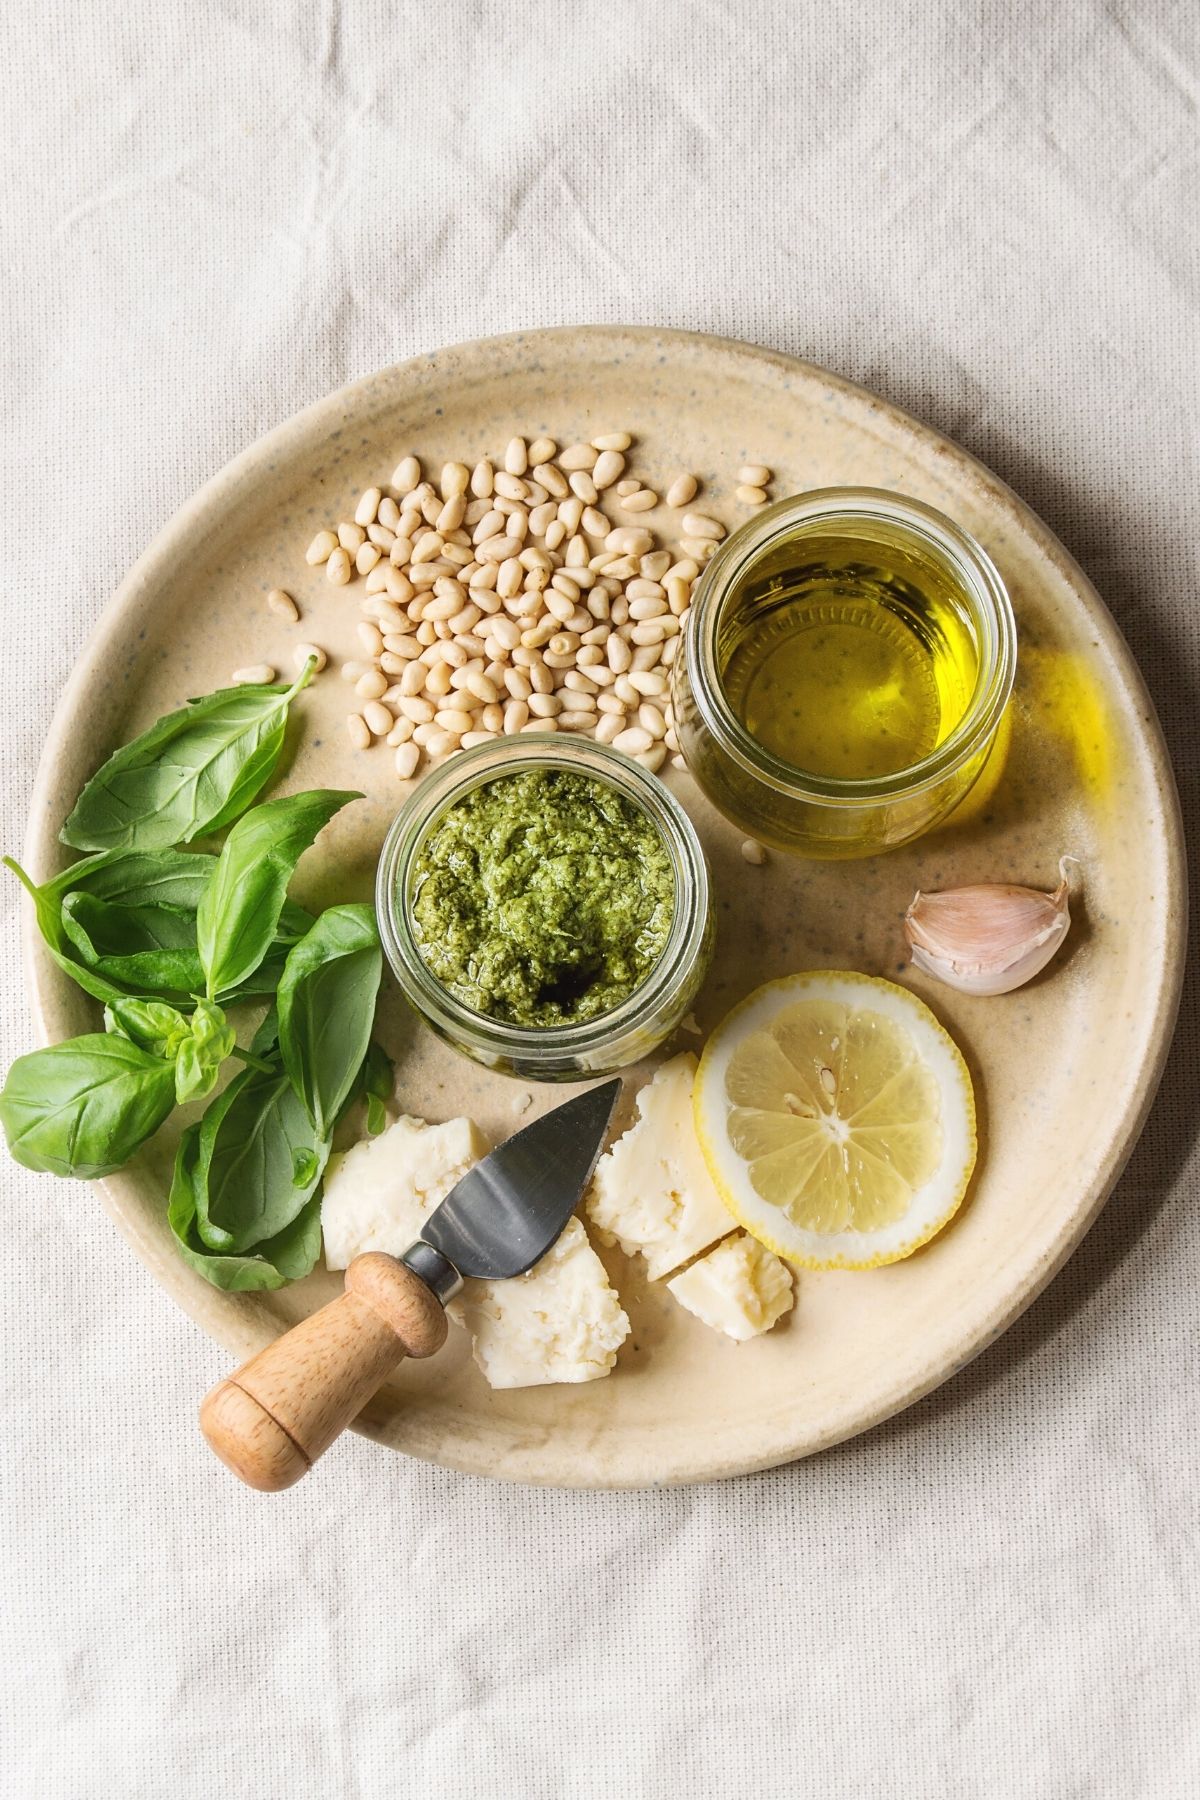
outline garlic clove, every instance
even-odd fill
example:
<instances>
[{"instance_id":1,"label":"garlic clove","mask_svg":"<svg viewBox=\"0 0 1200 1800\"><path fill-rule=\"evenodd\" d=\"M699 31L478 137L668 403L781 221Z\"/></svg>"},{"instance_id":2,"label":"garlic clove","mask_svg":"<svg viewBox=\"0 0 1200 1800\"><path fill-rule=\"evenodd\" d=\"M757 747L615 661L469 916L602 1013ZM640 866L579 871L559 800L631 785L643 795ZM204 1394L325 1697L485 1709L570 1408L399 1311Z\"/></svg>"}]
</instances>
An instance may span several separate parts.
<instances>
[{"instance_id":1,"label":"garlic clove","mask_svg":"<svg viewBox=\"0 0 1200 1800\"><path fill-rule=\"evenodd\" d=\"M1065 857L1059 863L1060 884L1053 893L1010 884L982 884L931 893L917 893L906 914L904 925L914 964L954 988L973 995L990 996L1010 992L1027 982L1049 962L1066 936L1070 923L1067 863L1076 859Z\"/></svg>"}]
</instances>

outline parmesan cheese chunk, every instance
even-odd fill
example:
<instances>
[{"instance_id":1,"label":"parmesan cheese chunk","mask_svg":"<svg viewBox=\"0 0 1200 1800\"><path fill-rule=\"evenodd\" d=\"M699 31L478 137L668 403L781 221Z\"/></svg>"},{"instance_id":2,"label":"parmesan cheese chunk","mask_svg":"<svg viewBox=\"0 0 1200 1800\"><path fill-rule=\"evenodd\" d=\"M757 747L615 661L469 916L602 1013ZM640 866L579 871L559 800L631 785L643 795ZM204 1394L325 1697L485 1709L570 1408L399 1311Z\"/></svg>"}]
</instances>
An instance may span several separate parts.
<instances>
[{"instance_id":1,"label":"parmesan cheese chunk","mask_svg":"<svg viewBox=\"0 0 1200 1800\"><path fill-rule=\"evenodd\" d=\"M607 1375L631 1326L579 1219L571 1219L554 1247L526 1274L506 1281L469 1280L447 1308L450 1317L471 1332L474 1358L492 1387L499 1388L586 1381ZM326 1260L331 1269L345 1268L355 1255L370 1249L400 1255L419 1237L425 1221L455 1185L486 1152L487 1146L471 1120L455 1119L438 1126L404 1116L382 1134L330 1159L321 1208Z\"/></svg>"},{"instance_id":2,"label":"parmesan cheese chunk","mask_svg":"<svg viewBox=\"0 0 1200 1800\"><path fill-rule=\"evenodd\" d=\"M660 1279L736 1228L736 1223L719 1198L702 1155L693 1123L691 1095L698 1062L692 1053L681 1053L660 1067L651 1082L637 1095L638 1120L599 1161L587 1202L587 1211L603 1242L617 1242L628 1255L640 1252L645 1257L650 1280Z\"/></svg>"},{"instance_id":3,"label":"parmesan cheese chunk","mask_svg":"<svg viewBox=\"0 0 1200 1800\"><path fill-rule=\"evenodd\" d=\"M475 1359L492 1388L512 1388L555 1383L578 1383L605 1376L615 1364L617 1351L629 1333L630 1324L579 1219L572 1218L556 1243L528 1274L507 1281L469 1282L450 1308L471 1332Z\"/></svg>"},{"instance_id":4,"label":"parmesan cheese chunk","mask_svg":"<svg viewBox=\"0 0 1200 1800\"><path fill-rule=\"evenodd\" d=\"M370 1250L400 1255L418 1238L423 1222L488 1148L474 1124L463 1117L436 1126L404 1115L379 1136L358 1143L346 1153L329 1157L321 1212L326 1264L331 1269L345 1269L354 1256Z\"/></svg>"},{"instance_id":5,"label":"parmesan cheese chunk","mask_svg":"<svg viewBox=\"0 0 1200 1800\"><path fill-rule=\"evenodd\" d=\"M675 1298L706 1325L742 1342L770 1330L793 1305L793 1278L790 1269L779 1257L748 1234L742 1233L727 1239L665 1285Z\"/></svg>"}]
</instances>

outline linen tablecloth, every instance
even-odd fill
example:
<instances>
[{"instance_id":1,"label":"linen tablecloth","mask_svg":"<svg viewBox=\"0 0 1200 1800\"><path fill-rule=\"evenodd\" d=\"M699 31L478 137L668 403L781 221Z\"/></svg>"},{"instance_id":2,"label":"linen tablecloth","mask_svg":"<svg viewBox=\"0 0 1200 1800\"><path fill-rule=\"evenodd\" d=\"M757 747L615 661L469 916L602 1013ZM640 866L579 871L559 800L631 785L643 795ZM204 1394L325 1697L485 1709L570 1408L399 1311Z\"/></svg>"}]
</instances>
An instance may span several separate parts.
<instances>
[{"instance_id":1,"label":"linen tablecloth","mask_svg":"<svg viewBox=\"0 0 1200 1800\"><path fill-rule=\"evenodd\" d=\"M254 437L349 378L452 340L545 324L624 321L701 328L796 352L867 384L968 445L1041 512L1094 579L1128 636L1158 701L1192 828L1196 827L1200 688L1197 148L1200 36L1191 0L900 0L888 6L755 0L608 5L99 0L92 7L10 0L0 19L6 94L0 114L5 688L0 844L19 851L33 774L56 697L102 604L150 538L193 490ZM1184 1800L1200 1790L1197 1684L1198 1000L1192 985L1159 1102L1119 1189L1065 1273L1003 1340L937 1394L868 1436L806 1463L714 1487L630 1494L538 1492L465 1479L346 1438L319 1479L265 1501L219 1470L191 1425L195 1401L228 1364L137 1264L89 1191L0 1164L5 1258L0 1539L0 1792L17 1800L310 1796L664 1800L772 1795ZM4 1062L32 1041L18 960L17 888L1 888Z\"/></svg>"}]
</instances>

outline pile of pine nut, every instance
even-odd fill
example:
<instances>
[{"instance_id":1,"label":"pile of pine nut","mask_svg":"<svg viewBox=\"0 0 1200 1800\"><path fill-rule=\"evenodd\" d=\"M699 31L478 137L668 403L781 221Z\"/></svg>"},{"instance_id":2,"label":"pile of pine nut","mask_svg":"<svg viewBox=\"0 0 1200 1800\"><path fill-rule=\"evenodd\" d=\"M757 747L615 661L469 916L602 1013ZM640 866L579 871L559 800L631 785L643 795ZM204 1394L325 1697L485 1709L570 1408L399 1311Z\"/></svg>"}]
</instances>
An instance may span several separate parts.
<instances>
[{"instance_id":1,"label":"pile of pine nut","mask_svg":"<svg viewBox=\"0 0 1200 1800\"><path fill-rule=\"evenodd\" d=\"M693 584L727 530L722 520L693 507L700 485L695 474L681 473L666 487L665 505L680 516L678 543L666 548L640 516L660 506L659 493L627 472L632 435L614 431L560 449L551 438L514 436L498 458L445 464L435 484L412 453L399 460L388 486L367 488L350 519L315 534L306 556L337 587L361 580L360 658L340 666L359 704L346 721L351 743L359 751L381 742L393 749L398 776L410 780L422 765L467 747L523 732L581 733L611 744L654 772L670 757L681 764L669 697L670 673L690 607ZM749 507L765 504L772 471L762 464L738 470L737 498ZM292 597L276 588L267 604L281 619L299 617ZM327 658L317 645L301 644L294 651L298 667L311 655L322 669Z\"/></svg>"}]
</instances>

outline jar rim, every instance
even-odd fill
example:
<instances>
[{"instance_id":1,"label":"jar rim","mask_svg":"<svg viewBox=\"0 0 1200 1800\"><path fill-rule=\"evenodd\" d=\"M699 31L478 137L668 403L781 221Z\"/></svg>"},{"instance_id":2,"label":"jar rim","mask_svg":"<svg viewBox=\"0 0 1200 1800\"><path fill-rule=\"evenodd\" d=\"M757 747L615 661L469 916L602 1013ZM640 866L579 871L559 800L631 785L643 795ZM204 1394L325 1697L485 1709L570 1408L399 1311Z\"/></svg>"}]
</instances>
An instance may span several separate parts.
<instances>
[{"instance_id":1,"label":"jar rim","mask_svg":"<svg viewBox=\"0 0 1200 1800\"><path fill-rule=\"evenodd\" d=\"M664 784L622 752L591 740L565 741L556 734L530 733L461 751L427 774L400 808L385 837L377 869L376 906L384 949L390 966L410 1004L437 1030L491 1052L501 1048L525 1064L576 1056L583 1063L613 1041L636 1029L645 1016L661 1006L701 952L710 908L710 878L701 842L686 812ZM648 974L619 1005L584 1022L541 1027L520 1026L482 1014L458 999L430 970L421 955L412 928L407 898L414 863L429 835L452 804L477 787L527 769L561 768L602 782L639 807L655 826L670 856L675 886L675 904L666 944Z\"/></svg>"},{"instance_id":2,"label":"jar rim","mask_svg":"<svg viewBox=\"0 0 1200 1800\"><path fill-rule=\"evenodd\" d=\"M990 741L1012 693L1016 664L1016 623L1006 585L989 555L971 534L929 504L888 490L846 486L810 490L765 507L721 544L701 573L686 628L685 651L693 700L705 727L747 774L777 791L821 806L871 805L918 795L952 775ZM789 764L752 736L730 707L716 666L715 633L722 604L749 567L800 525L857 519L901 526L950 565L980 633L980 665L971 699L955 729L925 757L889 775L863 778L823 777Z\"/></svg>"}]
</instances>

